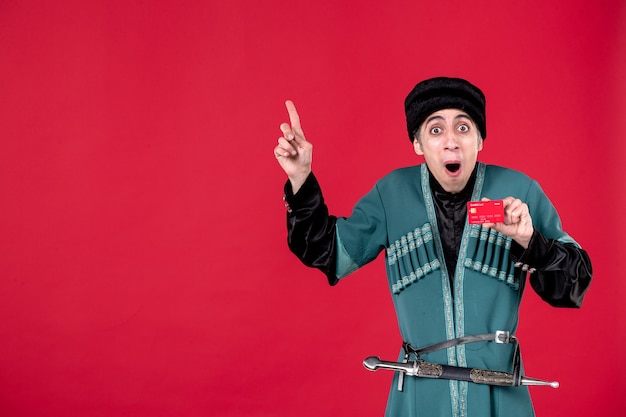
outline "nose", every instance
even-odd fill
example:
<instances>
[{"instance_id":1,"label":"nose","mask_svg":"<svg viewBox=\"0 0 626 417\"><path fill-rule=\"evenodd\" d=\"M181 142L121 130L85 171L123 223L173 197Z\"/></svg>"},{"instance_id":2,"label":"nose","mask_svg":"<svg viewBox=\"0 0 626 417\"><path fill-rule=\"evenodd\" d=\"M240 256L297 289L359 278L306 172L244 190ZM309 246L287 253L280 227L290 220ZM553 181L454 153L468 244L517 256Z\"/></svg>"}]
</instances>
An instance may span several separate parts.
<instances>
[{"instance_id":1,"label":"nose","mask_svg":"<svg viewBox=\"0 0 626 417\"><path fill-rule=\"evenodd\" d=\"M459 146L457 138L454 130L448 130L444 138L444 145L446 149L457 149Z\"/></svg>"}]
</instances>

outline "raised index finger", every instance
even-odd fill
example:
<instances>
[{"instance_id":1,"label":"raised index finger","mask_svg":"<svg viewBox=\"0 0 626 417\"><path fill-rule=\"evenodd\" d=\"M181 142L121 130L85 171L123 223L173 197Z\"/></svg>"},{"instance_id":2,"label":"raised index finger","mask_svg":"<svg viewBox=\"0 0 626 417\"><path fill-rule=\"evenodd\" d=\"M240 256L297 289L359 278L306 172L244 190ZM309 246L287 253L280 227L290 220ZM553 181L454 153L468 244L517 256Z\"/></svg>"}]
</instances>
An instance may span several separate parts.
<instances>
[{"instance_id":1,"label":"raised index finger","mask_svg":"<svg viewBox=\"0 0 626 417\"><path fill-rule=\"evenodd\" d=\"M294 104L291 100L287 100L285 103L289 116L292 129L296 130L297 133L302 134L302 132L299 115Z\"/></svg>"}]
</instances>

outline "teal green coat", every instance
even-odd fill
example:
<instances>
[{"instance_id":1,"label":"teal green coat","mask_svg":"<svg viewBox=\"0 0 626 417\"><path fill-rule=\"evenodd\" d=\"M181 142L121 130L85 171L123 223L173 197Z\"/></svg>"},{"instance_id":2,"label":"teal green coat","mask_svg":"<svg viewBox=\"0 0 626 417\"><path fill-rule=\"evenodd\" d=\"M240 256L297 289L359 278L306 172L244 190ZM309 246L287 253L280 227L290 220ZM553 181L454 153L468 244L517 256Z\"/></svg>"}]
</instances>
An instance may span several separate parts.
<instances>
[{"instance_id":1,"label":"teal green coat","mask_svg":"<svg viewBox=\"0 0 626 417\"><path fill-rule=\"evenodd\" d=\"M377 182L374 188L357 203L351 216L337 219L337 277L344 277L377 257L382 250L385 254L387 278L396 312L402 339L416 348L458 337L504 330L514 334L518 325L518 313L527 273L516 267L510 257L511 239L493 230L466 223L455 271L447 271L426 166L422 165L396 170ZM425 416L485 417L492 416L522 417L535 416L527 387L497 387L464 382L405 377L403 391L397 391L398 374L394 375L385 416ZM476 180L471 200L502 199L510 195L528 204L534 227L546 237L556 239L563 243L576 243L563 231L557 212L537 182L520 172L500 167L478 163ZM424 355L421 359L442 364L511 372L513 345L482 342L463 345ZM452 288L448 275L452 273L454 277Z\"/></svg>"}]
</instances>

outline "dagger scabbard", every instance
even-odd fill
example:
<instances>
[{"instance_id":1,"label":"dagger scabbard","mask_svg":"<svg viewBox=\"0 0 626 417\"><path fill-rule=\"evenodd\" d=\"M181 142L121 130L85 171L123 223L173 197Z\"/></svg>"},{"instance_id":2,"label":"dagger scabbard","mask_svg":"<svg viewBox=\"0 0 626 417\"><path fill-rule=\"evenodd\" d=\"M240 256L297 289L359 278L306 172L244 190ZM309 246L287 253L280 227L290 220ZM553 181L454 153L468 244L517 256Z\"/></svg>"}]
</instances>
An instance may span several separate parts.
<instances>
[{"instance_id":1,"label":"dagger scabbard","mask_svg":"<svg viewBox=\"0 0 626 417\"><path fill-rule=\"evenodd\" d=\"M513 386L526 385L549 386L554 388L558 388L559 382L550 382L526 377L522 377L516 382L514 375L506 372L443 365L427 362L421 360L413 361L409 361L405 363L381 361L379 357L367 357L363 363L365 368L371 371L375 371L379 369L383 369L399 371L407 375L418 377L427 378L443 379L464 381L481 384L500 386Z\"/></svg>"}]
</instances>

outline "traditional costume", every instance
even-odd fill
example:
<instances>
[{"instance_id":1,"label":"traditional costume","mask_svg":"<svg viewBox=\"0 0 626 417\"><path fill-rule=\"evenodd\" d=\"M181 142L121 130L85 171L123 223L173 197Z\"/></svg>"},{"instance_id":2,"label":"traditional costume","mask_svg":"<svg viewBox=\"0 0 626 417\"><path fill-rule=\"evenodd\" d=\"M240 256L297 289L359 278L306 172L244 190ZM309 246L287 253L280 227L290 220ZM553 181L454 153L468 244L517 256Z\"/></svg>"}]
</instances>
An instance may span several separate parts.
<instances>
[{"instance_id":1,"label":"traditional costume","mask_svg":"<svg viewBox=\"0 0 626 417\"><path fill-rule=\"evenodd\" d=\"M325 273L331 285L375 259L382 251L385 255L387 278L405 348L399 352L399 360L414 359L415 348L473 335L501 332L514 335L517 328L520 302L527 280L538 294L551 305L563 307L580 307L591 278L591 264L585 251L563 230L556 210L537 182L520 172L478 162L467 185L461 193L449 194L436 181L425 164L396 170L381 179L356 205L350 217L329 216L317 179L312 173L296 194L292 194L289 182L285 185L289 247L306 265L318 268ZM499 387L459 381L406 377L398 390L400 374L395 373L385 416L528 417L534 413L527 387ZM468 224L466 210L468 201L503 199L508 196L518 198L528 205L534 228L533 236L526 250L508 237L489 228ZM478 343L461 344L421 355L421 359L437 364L511 372L516 344L483 341ZM470 115L480 121L476 124L484 130L484 116L471 110ZM408 127L419 126L421 116L413 115ZM435 105L445 107L451 104L444 101Z\"/></svg>"}]
</instances>

